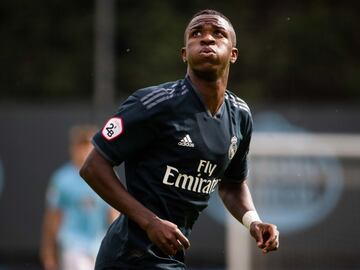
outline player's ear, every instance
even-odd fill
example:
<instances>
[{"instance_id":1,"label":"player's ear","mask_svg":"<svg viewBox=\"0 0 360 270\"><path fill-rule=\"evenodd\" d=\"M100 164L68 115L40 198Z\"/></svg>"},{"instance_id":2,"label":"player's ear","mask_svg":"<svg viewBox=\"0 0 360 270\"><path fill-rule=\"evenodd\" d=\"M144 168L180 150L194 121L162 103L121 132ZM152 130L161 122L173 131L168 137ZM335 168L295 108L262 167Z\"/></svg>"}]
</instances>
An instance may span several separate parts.
<instances>
[{"instance_id":1,"label":"player's ear","mask_svg":"<svg viewBox=\"0 0 360 270\"><path fill-rule=\"evenodd\" d=\"M231 51L230 61L232 64L236 62L238 55L238 49L234 47L233 47Z\"/></svg>"},{"instance_id":2,"label":"player's ear","mask_svg":"<svg viewBox=\"0 0 360 270\"><path fill-rule=\"evenodd\" d=\"M187 59L187 56L186 49L184 46L181 50L181 56L184 63L186 63Z\"/></svg>"}]
</instances>

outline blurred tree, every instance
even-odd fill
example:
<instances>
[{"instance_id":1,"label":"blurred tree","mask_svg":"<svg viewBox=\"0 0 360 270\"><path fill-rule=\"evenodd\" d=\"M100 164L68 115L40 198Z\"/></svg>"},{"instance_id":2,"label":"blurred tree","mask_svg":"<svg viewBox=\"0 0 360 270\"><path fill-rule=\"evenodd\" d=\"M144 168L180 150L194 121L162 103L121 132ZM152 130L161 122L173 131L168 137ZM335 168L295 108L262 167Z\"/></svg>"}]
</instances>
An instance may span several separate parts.
<instances>
[{"instance_id":1,"label":"blurred tree","mask_svg":"<svg viewBox=\"0 0 360 270\"><path fill-rule=\"evenodd\" d=\"M360 101L360 61L359 49L360 37L357 29L360 24L355 2L318 0L304 3L295 2L255 0L233 1L198 0L190 1L144 1L118 0L116 10L116 88L118 97L126 95L139 88L158 83L183 77L185 73L185 67L180 58L180 49L183 44L183 31L188 20L195 11L205 8L219 9L231 19L238 34L239 61L233 66L229 88L249 100L256 102L291 101L318 102L337 101ZM62 98L67 99L84 98L91 99L93 86L93 25L94 3L83 0L73 2L55 1L48 2L42 1L31 2L18 0L2 2L0 12L0 32L2 39L0 46L0 59L2 66L2 71L0 76L1 98Z\"/></svg>"},{"instance_id":2,"label":"blurred tree","mask_svg":"<svg viewBox=\"0 0 360 270\"><path fill-rule=\"evenodd\" d=\"M89 93L92 89L93 51L93 7L91 2L82 0L72 2L56 1L37 1L33 2L17 0L5 1L1 2L0 31L2 39L0 43L0 59L2 67L1 78L1 98L7 97L19 99L24 98L60 98L82 96Z\"/></svg>"}]
</instances>

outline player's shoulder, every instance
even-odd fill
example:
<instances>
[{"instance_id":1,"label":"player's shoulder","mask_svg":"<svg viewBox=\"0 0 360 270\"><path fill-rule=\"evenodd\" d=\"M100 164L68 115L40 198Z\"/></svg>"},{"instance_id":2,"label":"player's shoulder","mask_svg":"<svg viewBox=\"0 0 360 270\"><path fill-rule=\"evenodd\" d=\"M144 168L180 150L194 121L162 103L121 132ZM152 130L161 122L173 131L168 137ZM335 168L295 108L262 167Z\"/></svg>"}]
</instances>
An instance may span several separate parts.
<instances>
[{"instance_id":1,"label":"player's shoulder","mask_svg":"<svg viewBox=\"0 0 360 270\"><path fill-rule=\"evenodd\" d=\"M166 82L161 84L140 89L133 93L133 97L144 106L145 110L150 110L154 108L158 108L170 103L175 102L181 97L185 95L189 90L186 84L184 78L176 81Z\"/></svg>"},{"instance_id":2,"label":"player's shoulder","mask_svg":"<svg viewBox=\"0 0 360 270\"><path fill-rule=\"evenodd\" d=\"M235 94L229 90L226 90L225 93L225 102L227 102L233 110L237 111L238 112L243 115L249 116L251 119L251 111L248 105L244 100L240 98Z\"/></svg>"}]
</instances>

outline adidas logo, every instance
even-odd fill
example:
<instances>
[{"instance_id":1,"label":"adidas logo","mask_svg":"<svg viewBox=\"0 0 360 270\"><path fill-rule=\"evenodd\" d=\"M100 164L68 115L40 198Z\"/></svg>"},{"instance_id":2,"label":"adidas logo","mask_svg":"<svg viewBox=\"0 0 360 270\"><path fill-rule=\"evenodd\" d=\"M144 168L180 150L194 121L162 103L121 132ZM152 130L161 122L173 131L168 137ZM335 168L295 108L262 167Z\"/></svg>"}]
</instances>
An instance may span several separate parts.
<instances>
[{"instance_id":1,"label":"adidas logo","mask_svg":"<svg viewBox=\"0 0 360 270\"><path fill-rule=\"evenodd\" d=\"M191 139L188 133L187 135L178 142L178 145L188 147L194 147L194 144Z\"/></svg>"}]
</instances>

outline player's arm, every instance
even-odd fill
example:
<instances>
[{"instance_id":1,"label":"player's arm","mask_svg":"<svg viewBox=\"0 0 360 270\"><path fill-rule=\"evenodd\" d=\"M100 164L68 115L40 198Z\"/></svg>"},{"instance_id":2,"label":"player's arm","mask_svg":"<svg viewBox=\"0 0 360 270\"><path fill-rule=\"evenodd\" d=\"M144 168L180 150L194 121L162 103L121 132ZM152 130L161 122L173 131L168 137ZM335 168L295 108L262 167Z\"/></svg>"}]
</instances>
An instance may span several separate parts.
<instances>
[{"instance_id":1,"label":"player's arm","mask_svg":"<svg viewBox=\"0 0 360 270\"><path fill-rule=\"evenodd\" d=\"M81 177L90 185L93 190L101 196L104 200L121 213L126 215L140 226L147 234L150 240L155 244L166 254L173 255L179 250L183 248L188 248L190 244L186 237L181 232L176 225L168 221L159 218L154 213L144 206L129 193L118 179L114 171L111 163L106 159L94 148L81 168L80 173Z\"/></svg>"},{"instance_id":2,"label":"player's arm","mask_svg":"<svg viewBox=\"0 0 360 270\"><path fill-rule=\"evenodd\" d=\"M60 227L62 215L61 210L53 208L48 208L45 213L43 224L42 232L42 236L40 250L40 258L42 262L43 266L45 270L58 270L58 262L56 237L58 233Z\"/></svg>"},{"instance_id":3,"label":"player's arm","mask_svg":"<svg viewBox=\"0 0 360 270\"><path fill-rule=\"evenodd\" d=\"M246 181L239 182L221 181L219 188L219 194L226 207L235 218L249 228L251 234L255 239L259 248L263 250L264 253L278 249L279 245L279 233L275 225L262 222L258 216Z\"/></svg>"}]
</instances>

